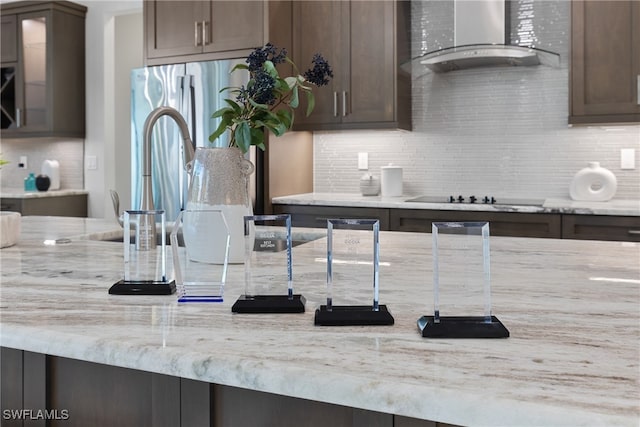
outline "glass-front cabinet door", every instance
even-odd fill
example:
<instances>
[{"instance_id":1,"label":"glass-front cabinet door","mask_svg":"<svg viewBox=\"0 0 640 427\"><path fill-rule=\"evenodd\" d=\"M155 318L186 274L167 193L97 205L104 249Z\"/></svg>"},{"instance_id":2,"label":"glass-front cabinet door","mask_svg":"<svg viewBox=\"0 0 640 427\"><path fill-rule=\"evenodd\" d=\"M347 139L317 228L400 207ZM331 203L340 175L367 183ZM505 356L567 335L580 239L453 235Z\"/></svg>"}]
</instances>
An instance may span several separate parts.
<instances>
[{"instance_id":1,"label":"glass-front cabinet door","mask_svg":"<svg viewBox=\"0 0 640 427\"><path fill-rule=\"evenodd\" d=\"M46 128L47 122L47 27L47 15L37 14L39 15L21 15L19 20L20 42L20 47L22 58L22 93L18 93L18 97L20 108L16 113L18 121L18 127L23 127L32 130Z\"/></svg>"},{"instance_id":2,"label":"glass-front cabinet door","mask_svg":"<svg viewBox=\"0 0 640 427\"><path fill-rule=\"evenodd\" d=\"M86 7L70 2L0 2L0 23L2 51L0 57L0 137L5 138L62 137L81 138L85 136L85 25Z\"/></svg>"},{"instance_id":3,"label":"glass-front cabinet door","mask_svg":"<svg viewBox=\"0 0 640 427\"><path fill-rule=\"evenodd\" d=\"M17 23L14 36L17 41L18 62L2 63L0 79L1 77L0 94L1 98L0 109L1 128L21 132L29 132L47 129L47 36L48 12L38 13L17 15Z\"/></svg>"}]
</instances>

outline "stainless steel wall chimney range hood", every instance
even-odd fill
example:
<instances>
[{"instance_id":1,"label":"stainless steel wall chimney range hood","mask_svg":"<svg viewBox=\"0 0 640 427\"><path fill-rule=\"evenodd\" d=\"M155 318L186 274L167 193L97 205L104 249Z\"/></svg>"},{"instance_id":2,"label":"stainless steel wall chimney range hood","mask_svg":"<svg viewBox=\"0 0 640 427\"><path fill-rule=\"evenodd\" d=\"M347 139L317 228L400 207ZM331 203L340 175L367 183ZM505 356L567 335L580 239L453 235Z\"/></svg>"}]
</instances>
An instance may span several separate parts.
<instances>
[{"instance_id":1,"label":"stainless steel wall chimney range hood","mask_svg":"<svg viewBox=\"0 0 640 427\"><path fill-rule=\"evenodd\" d=\"M559 68L560 58L558 54L544 50L532 47L504 44L510 42L510 0L454 0L454 46L430 52L416 58L412 62L416 61L435 72L444 72L477 67L510 66L527 66L543 64Z\"/></svg>"}]
</instances>

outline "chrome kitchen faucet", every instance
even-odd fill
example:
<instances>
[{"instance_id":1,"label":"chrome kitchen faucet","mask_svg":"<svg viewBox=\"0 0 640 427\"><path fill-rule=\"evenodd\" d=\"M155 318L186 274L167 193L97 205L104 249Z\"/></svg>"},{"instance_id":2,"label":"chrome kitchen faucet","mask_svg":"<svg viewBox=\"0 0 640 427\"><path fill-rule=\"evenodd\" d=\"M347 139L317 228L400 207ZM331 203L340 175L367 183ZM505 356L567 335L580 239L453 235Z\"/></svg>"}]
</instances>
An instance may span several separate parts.
<instances>
[{"instance_id":1,"label":"chrome kitchen faucet","mask_svg":"<svg viewBox=\"0 0 640 427\"><path fill-rule=\"evenodd\" d=\"M165 115L169 116L174 119L179 128L183 141L185 169L191 174L192 162L195 154L187 123L178 111L170 107L164 106L155 109L149 114L145 121L143 129L143 150L142 157L143 161L142 174L142 194L140 208L141 211L154 211L153 193L151 175L151 136L154 125L159 118ZM146 239L136 240L139 250L151 249L156 243L155 223L147 229L152 230Z\"/></svg>"}]
</instances>

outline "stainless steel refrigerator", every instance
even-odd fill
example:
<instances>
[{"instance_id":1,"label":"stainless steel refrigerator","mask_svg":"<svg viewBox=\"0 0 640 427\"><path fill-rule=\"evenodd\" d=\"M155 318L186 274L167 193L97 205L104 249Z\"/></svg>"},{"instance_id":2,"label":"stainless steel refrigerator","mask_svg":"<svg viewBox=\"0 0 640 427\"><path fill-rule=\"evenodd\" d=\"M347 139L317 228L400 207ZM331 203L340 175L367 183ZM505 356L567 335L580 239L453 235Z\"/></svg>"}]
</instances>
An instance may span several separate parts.
<instances>
[{"instance_id":1,"label":"stainless steel refrigerator","mask_svg":"<svg viewBox=\"0 0 640 427\"><path fill-rule=\"evenodd\" d=\"M192 139L195 147L209 146L208 136L218 127L219 119L211 119L212 113L224 105L224 98L231 97L227 91L220 93L221 88L246 84L248 73L241 69L231 73L232 68L238 63L244 63L244 59L237 59L147 67L133 70L131 76L131 100L132 104L131 147L132 209L138 209L141 202L142 182L142 151L144 122L151 111L160 106L167 106L175 108L182 114L189 126ZM183 147L178 127L171 118L164 116L157 121L152 131L152 182L155 208L165 210L166 220L172 222L186 205L189 179L184 167ZM227 136L223 135L212 146L226 146L228 142ZM252 186L255 199L255 181Z\"/></svg>"}]
</instances>

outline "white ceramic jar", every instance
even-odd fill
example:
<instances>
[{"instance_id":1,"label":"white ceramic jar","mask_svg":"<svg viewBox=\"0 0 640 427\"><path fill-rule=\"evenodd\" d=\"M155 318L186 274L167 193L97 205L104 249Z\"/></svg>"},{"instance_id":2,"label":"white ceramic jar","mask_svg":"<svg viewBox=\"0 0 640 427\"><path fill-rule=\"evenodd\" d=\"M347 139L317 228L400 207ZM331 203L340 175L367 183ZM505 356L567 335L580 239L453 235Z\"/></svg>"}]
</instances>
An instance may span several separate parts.
<instances>
[{"instance_id":1,"label":"white ceramic jar","mask_svg":"<svg viewBox=\"0 0 640 427\"><path fill-rule=\"evenodd\" d=\"M600 166L599 162L589 162L588 167L584 168L577 172L572 181L570 187L570 198L577 201L607 201L613 198L617 189L617 180L614 174L609 170Z\"/></svg>"},{"instance_id":2,"label":"white ceramic jar","mask_svg":"<svg viewBox=\"0 0 640 427\"><path fill-rule=\"evenodd\" d=\"M395 197L402 196L403 190L403 168L389 164L390 165L381 167L381 195L384 197Z\"/></svg>"},{"instance_id":3,"label":"white ceramic jar","mask_svg":"<svg viewBox=\"0 0 640 427\"><path fill-rule=\"evenodd\" d=\"M361 178L360 183L360 191L363 196L378 196L380 189L380 180L376 177L366 172Z\"/></svg>"},{"instance_id":4,"label":"white ceramic jar","mask_svg":"<svg viewBox=\"0 0 640 427\"><path fill-rule=\"evenodd\" d=\"M49 177L50 179L50 183L49 190L56 190L60 189L60 181L59 162L56 160L47 160L49 159L43 161L41 169L41 173Z\"/></svg>"}]
</instances>

